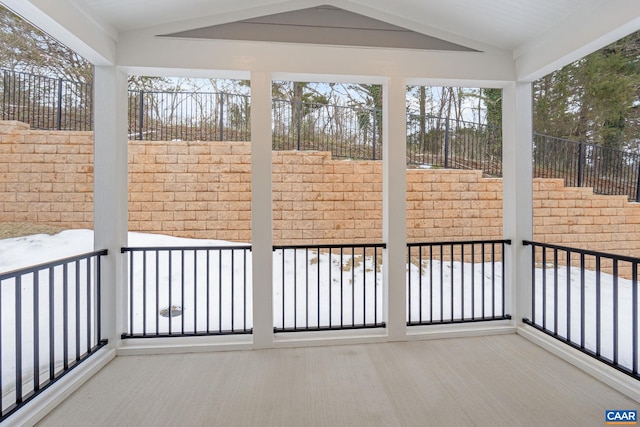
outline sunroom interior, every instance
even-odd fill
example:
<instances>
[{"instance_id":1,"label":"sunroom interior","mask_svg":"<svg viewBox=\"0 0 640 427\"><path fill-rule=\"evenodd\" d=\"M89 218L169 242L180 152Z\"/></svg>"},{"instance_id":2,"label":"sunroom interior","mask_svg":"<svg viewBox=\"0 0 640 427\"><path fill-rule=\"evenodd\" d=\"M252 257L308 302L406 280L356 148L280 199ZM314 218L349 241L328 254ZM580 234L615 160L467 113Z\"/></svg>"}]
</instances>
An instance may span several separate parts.
<instances>
[{"instance_id":1,"label":"sunroom interior","mask_svg":"<svg viewBox=\"0 0 640 427\"><path fill-rule=\"evenodd\" d=\"M531 351L536 363L547 363L551 372L563 370L528 346L532 342L577 366L622 393L618 405L640 403L638 388L638 323L636 307L634 321L635 341L631 374L592 359L571 346L553 340L522 319L532 319L532 246L522 243L533 241L532 108L531 82L618 39L640 29L640 3L632 0L456 1L375 0L293 1L249 0L243 2L196 0L187 3L168 0L1 0L7 7L91 61L95 65L94 180L94 249L109 251L101 260L101 348L66 376L15 412L13 407L7 422L35 423L82 385L105 366L102 374L130 356L149 357L148 363L160 363L151 354L200 353L193 366L206 366L208 352L257 350L241 359L261 358L268 351L295 350L282 359L333 357L323 346L383 343L412 346L411 352L430 352L434 367L450 352L470 351L504 345L491 341L431 345L425 340L501 335L526 339L522 356ZM122 248L128 248L128 180L127 81L129 75L170 76L243 79L251 82L251 257L252 327L249 333L214 336L161 337L140 339L125 335L128 329L129 255ZM382 143L382 322L363 329L299 331L290 333L274 330L274 260L272 152L272 82L276 81L359 82L383 86ZM497 88L502 90L503 231L504 315L489 321L410 326L407 321L407 239L406 92L409 85ZM285 416L269 420L280 423L310 422L311 418ZM265 369L283 369L279 364L245 360ZM68 414L57 411L49 425L60 425ZM377 352L367 363L388 363ZM378 424L400 421L382 414ZM413 386L430 398L418 380ZM251 388L251 381L244 379L236 383ZM260 418L242 418L248 426ZM232 370L231 360L217 360ZM464 409L465 404L449 407L452 411ZM61 407L73 412L70 400ZM487 424L489 415L476 415ZM638 305L636 276L634 304ZM416 419L406 419L406 425L415 425ZM438 420L455 423L455 417ZM366 372L353 375L362 380ZM341 420L329 417L327 423Z\"/></svg>"}]
</instances>

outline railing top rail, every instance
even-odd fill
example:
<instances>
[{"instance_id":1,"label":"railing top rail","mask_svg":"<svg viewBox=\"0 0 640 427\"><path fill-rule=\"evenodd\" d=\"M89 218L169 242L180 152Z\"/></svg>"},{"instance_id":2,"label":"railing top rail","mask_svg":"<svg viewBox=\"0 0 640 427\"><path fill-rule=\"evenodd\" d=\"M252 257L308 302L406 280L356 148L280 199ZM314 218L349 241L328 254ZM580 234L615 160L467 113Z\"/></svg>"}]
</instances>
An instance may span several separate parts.
<instances>
[{"instance_id":1,"label":"railing top rail","mask_svg":"<svg viewBox=\"0 0 640 427\"><path fill-rule=\"evenodd\" d=\"M511 245L511 239L495 239L493 240L481 240L459 241L455 241L433 242L417 242L407 243L407 247L429 246L452 245L460 245L483 244L504 244Z\"/></svg>"},{"instance_id":2,"label":"railing top rail","mask_svg":"<svg viewBox=\"0 0 640 427\"><path fill-rule=\"evenodd\" d=\"M215 250L251 250L253 246L249 245L232 245L230 246L167 246L145 247L125 247L121 248L121 253L130 252L157 251L175 251L188 250L192 251Z\"/></svg>"},{"instance_id":3,"label":"railing top rail","mask_svg":"<svg viewBox=\"0 0 640 427\"><path fill-rule=\"evenodd\" d=\"M611 259L613 260L622 261L640 264L640 258L614 254L590 250L575 248L571 247L552 244L523 240L523 245L528 246L535 246L552 249L556 249L562 251L573 252L581 254Z\"/></svg>"},{"instance_id":4,"label":"railing top rail","mask_svg":"<svg viewBox=\"0 0 640 427\"><path fill-rule=\"evenodd\" d=\"M100 250L91 252L61 259L24 268L11 271L0 274L0 281L19 276L62 265L90 258L96 256L103 256L109 254L107 249Z\"/></svg>"},{"instance_id":5,"label":"railing top rail","mask_svg":"<svg viewBox=\"0 0 640 427\"><path fill-rule=\"evenodd\" d=\"M348 243L346 244L330 244L308 245L274 245L272 250L291 249L328 249L351 248L386 248L386 243L364 243L360 244L356 243Z\"/></svg>"}]
</instances>

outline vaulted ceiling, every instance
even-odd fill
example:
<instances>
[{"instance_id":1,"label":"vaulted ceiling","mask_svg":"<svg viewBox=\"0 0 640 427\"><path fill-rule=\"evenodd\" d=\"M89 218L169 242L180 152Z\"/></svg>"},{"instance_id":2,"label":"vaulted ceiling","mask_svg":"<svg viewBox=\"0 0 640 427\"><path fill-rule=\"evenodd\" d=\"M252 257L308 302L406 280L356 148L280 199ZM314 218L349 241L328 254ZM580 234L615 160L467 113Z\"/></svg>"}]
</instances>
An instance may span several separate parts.
<instances>
[{"instance_id":1,"label":"vaulted ceiling","mask_svg":"<svg viewBox=\"0 0 640 427\"><path fill-rule=\"evenodd\" d=\"M640 28L640 0L278 0L0 0L4 4L87 56L97 64L123 62L146 64L156 61L160 66L168 65L168 60L159 58L157 50L174 49L179 61L186 62L180 54L187 44L172 44L171 40L206 40L222 54L235 57L232 62L219 64L223 67L257 66L253 59L261 54L298 55L299 51L287 45L349 46L360 49L344 57L359 60L363 48L383 49L381 57L389 64L396 62L400 55L407 61L416 59L415 51L447 51L470 55L481 52L495 57L483 57L487 68L491 68L491 61L502 64L511 60L516 78L531 78L561 66ZM433 58L422 55L426 63L433 63ZM229 40L241 43L229 48ZM320 51L311 51L309 61ZM456 69L454 60L449 67ZM151 61L152 52L157 58Z\"/></svg>"}]
</instances>

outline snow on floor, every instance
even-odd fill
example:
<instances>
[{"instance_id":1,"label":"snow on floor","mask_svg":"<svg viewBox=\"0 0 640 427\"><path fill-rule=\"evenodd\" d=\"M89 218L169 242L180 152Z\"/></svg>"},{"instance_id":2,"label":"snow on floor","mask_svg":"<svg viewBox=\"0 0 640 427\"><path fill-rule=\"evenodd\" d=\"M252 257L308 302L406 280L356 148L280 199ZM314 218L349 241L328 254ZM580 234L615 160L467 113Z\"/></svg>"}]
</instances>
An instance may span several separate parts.
<instances>
[{"instance_id":1,"label":"snow on floor","mask_svg":"<svg viewBox=\"0 0 640 427\"><path fill-rule=\"evenodd\" d=\"M240 244L214 240L199 240L129 232L129 247L206 246L230 247L220 251L175 251L171 253L173 267L170 272L167 251L152 252L145 257L140 251L133 254L134 284L133 303L127 317L132 320L127 331L133 334L152 331L211 331L252 328L251 252L231 248ZM283 257L282 251L274 251L274 323L275 327L345 325L381 322L383 299L381 259L347 251L341 256L337 252L296 250ZM487 317L493 313L502 314L502 297L501 280L501 265L496 265L494 278L488 264L434 261L420 266L410 265L407 273L411 280L410 320L445 319L479 316L485 307ZM93 251L93 234L92 230L68 230L55 235L37 235L0 240L0 273ZM2 307L1 325L2 377L3 402L9 402L15 386L15 286L13 280L3 280L0 292ZM33 276L24 276L22 282L22 366L25 389L29 389L28 381L32 376L34 346L33 323ZM619 363L627 367L632 367L632 284L630 280L619 279L618 353ZM606 357L613 358L613 299L610 275L602 274L601 353ZM596 342L595 305L595 272L585 273L585 347L595 350ZM47 290L40 291L40 364L42 375L47 376L49 364L48 324L49 302ZM580 277L577 269L572 269L570 278L571 294L571 337L574 341L580 337ZM567 334L566 293L567 269L561 266L558 271L558 294L558 334L564 338ZM56 332L55 349L57 370L63 364L61 292L54 297ZM549 330L554 323L553 301L555 294L553 286L553 269L547 269L546 310L546 325ZM537 268L536 323L542 324L542 270ZM75 324L75 288L71 286L68 292L71 303L69 323L71 329ZM80 290L80 314L87 314L86 291ZM86 348L87 327L81 325L80 346ZM74 349L76 344L74 331L68 337L69 348ZM175 308L177 317L166 316L170 306ZM74 284L75 274L72 268L68 273L70 282ZM56 271L56 281L61 282L62 271ZM46 275L40 279L42 283L49 283ZM464 290L460 280L464 276ZM431 286L429 278L436 279Z\"/></svg>"}]
</instances>

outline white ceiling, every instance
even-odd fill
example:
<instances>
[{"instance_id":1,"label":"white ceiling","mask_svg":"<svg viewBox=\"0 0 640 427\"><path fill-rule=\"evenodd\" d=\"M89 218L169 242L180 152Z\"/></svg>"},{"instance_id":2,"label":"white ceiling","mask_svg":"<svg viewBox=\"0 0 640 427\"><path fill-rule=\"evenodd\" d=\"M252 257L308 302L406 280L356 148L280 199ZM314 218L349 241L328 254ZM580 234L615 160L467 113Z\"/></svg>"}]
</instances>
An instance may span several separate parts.
<instances>
[{"instance_id":1,"label":"white ceiling","mask_svg":"<svg viewBox=\"0 0 640 427\"><path fill-rule=\"evenodd\" d=\"M297 0L291 1L263 0L73 0L82 8L120 33L208 17L214 25L326 4L365 15L432 36L458 43L468 41L474 41L490 48L512 51L529 43L574 15L587 12L607 2L607 0L366 0L350 1L346 0L318 1Z\"/></svg>"},{"instance_id":2,"label":"white ceiling","mask_svg":"<svg viewBox=\"0 0 640 427\"><path fill-rule=\"evenodd\" d=\"M376 78L382 76L401 75L408 79L485 82L489 85L501 85L511 81L530 81L580 58L640 28L640 0L0 0L5 5L55 37L97 65L117 64L129 72L167 72L172 68L191 72L264 70L276 73L327 75L348 75ZM323 18L316 22L318 6L328 6L342 10L335 24Z\"/></svg>"}]
</instances>

